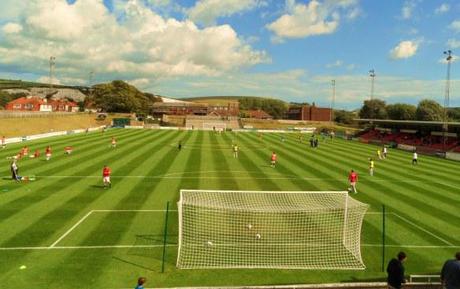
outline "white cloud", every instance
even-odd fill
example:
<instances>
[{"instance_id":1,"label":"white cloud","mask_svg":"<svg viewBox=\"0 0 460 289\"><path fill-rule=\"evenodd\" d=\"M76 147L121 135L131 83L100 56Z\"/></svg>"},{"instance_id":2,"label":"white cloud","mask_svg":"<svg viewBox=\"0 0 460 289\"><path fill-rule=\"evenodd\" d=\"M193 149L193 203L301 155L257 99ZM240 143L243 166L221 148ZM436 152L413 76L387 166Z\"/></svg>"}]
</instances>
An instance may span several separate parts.
<instances>
[{"instance_id":1,"label":"white cloud","mask_svg":"<svg viewBox=\"0 0 460 289\"><path fill-rule=\"evenodd\" d=\"M441 4L439 7L438 6L435 10L435 14L441 14L449 12L450 8L450 5L446 3Z\"/></svg>"},{"instance_id":2,"label":"white cloud","mask_svg":"<svg viewBox=\"0 0 460 289\"><path fill-rule=\"evenodd\" d=\"M259 0L228 0L224 1L220 0L198 0L192 8L190 8L187 12L189 19L195 22L206 25L211 25L215 24L216 19L220 17L227 17L237 13L240 13L256 8L256 7L266 5L266 2Z\"/></svg>"},{"instance_id":3,"label":"white cloud","mask_svg":"<svg viewBox=\"0 0 460 289\"><path fill-rule=\"evenodd\" d=\"M354 7L354 8L349 10L346 14L346 18L349 20L353 20L357 18L362 15L363 12L362 11L359 7Z\"/></svg>"},{"instance_id":4,"label":"white cloud","mask_svg":"<svg viewBox=\"0 0 460 289\"><path fill-rule=\"evenodd\" d=\"M419 44L415 41L401 41L399 44L390 51L390 57L394 59L400 59L409 58L415 55L417 51Z\"/></svg>"},{"instance_id":5,"label":"white cloud","mask_svg":"<svg viewBox=\"0 0 460 289\"><path fill-rule=\"evenodd\" d=\"M46 83L46 84L50 83L50 79L49 76L43 76L36 79L36 82L42 83ZM56 84L55 85L61 84L61 81L59 79L55 78L52 79L52 84Z\"/></svg>"},{"instance_id":6,"label":"white cloud","mask_svg":"<svg viewBox=\"0 0 460 289\"><path fill-rule=\"evenodd\" d=\"M166 6L170 4L171 0L147 0L147 3L151 4L149 5L158 6Z\"/></svg>"},{"instance_id":7,"label":"white cloud","mask_svg":"<svg viewBox=\"0 0 460 289\"><path fill-rule=\"evenodd\" d=\"M413 12L416 7L416 3L413 1L405 1L401 10L401 17L406 20L411 18L413 14Z\"/></svg>"},{"instance_id":8,"label":"white cloud","mask_svg":"<svg viewBox=\"0 0 460 289\"><path fill-rule=\"evenodd\" d=\"M46 74L48 69L47 60L51 54L57 58L56 73L60 80L86 78L90 70L96 70L99 80L116 78L127 79L157 78L190 75L214 75L261 63L271 61L265 52L254 49L240 37L230 25L215 26L199 29L191 20L180 21L170 18L164 18L143 5L141 0L114 0L114 13L109 12L101 0L78 0L70 6L65 0L31 0L28 7L17 18L14 25L5 25L1 31L0 40L0 67L14 65L18 67L18 71L34 74ZM17 31L13 36L10 32ZM15 25L21 25L21 30Z\"/></svg>"},{"instance_id":9,"label":"white cloud","mask_svg":"<svg viewBox=\"0 0 460 289\"><path fill-rule=\"evenodd\" d=\"M336 103L338 108L348 108L353 109L361 106L363 101L369 97L369 88L368 75L325 75L311 76L305 70L297 69L272 73L232 73L214 77L205 77L186 79L161 81L154 86L152 90L164 95L175 97L187 97L209 95L243 95L266 96L277 98L289 101L304 102L314 102L320 106L329 106L331 93L330 86L331 79L335 79L337 84ZM444 78L437 80L414 79L380 74L375 83L375 96L385 100L389 103L404 102L416 104L421 99L428 98L442 101L445 82ZM460 85L460 80L452 79L452 86ZM459 105L458 101L452 105Z\"/></svg>"},{"instance_id":10,"label":"white cloud","mask_svg":"<svg viewBox=\"0 0 460 289\"><path fill-rule=\"evenodd\" d=\"M338 27L340 22L341 12L345 12L349 19L355 19L359 14L359 10L357 10L357 1L353 0L332 0L321 2L317 0L313 0L306 4L296 3L295 0L286 0L286 7L287 13L283 15L273 22L265 26L275 34L274 40L280 42L284 38L300 38L317 35L328 34L335 32Z\"/></svg>"},{"instance_id":11,"label":"white cloud","mask_svg":"<svg viewBox=\"0 0 460 289\"><path fill-rule=\"evenodd\" d=\"M326 67L327 68L341 67L344 64L342 60L336 60L335 62L327 64Z\"/></svg>"},{"instance_id":12,"label":"white cloud","mask_svg":"<svg viewBox=\"0 0 460 289\"><path fill-rule=\"evenodd\" d=\"M0 19L5 20L9 20L17 18L27 6L28 5L28 1L11 0L1 0L0 3Z\"/></svg>"},{"instance_id":13,"label":"white cloud","mask_svg":"<svg viewBox=\"0 0 460 289\"><path fill-rule=\"evenodd\" d=\"M6 24L2 27L3 32L7 34L13 34L21 32L23 29L23 27L19 24L11 22L10 22Z\"/></svg>"},{"instance_id":14,"label":"white cloud","mask_svg":"<svg viewBox=\"0 0 460 289\"><path fill-rule=\"evenodd\" d=\"M355 69L356 68L356 64L350 64L348 65L347 65L346 69L350 71Z\"/></svg>"},{"instance_id":15,"label":"white cloud","mask_svg":"<svg viewBox=\"0 0 460 289\"><path fill-rule=\"evenodd\" d=\"M129 80L128 83L140 89L142 89L146 87L152 83L152 81L146 78L139 78L137 79Z\"/></svg>"},{"instance_id":16,"label":"white cloud","mask_svg":"<svg viewBox=\"0 0 460 289\"><path fill-rule=\"evenodd\" d=\"M447 46L452 49L459 48L460 48L460 40L454 39L449 39L447 42Z\"/></svg>"},{"instance_id":17,"label":"white cloud","mask_svg":"<svg viewBox=\"0 0 460 289\"><path fill-rule=\"evenodd\" d=\"M456 32L460 32L460 20L456 20L452 22L449 26L449 28L450 28Z\"/></svg>"}]
</instances>

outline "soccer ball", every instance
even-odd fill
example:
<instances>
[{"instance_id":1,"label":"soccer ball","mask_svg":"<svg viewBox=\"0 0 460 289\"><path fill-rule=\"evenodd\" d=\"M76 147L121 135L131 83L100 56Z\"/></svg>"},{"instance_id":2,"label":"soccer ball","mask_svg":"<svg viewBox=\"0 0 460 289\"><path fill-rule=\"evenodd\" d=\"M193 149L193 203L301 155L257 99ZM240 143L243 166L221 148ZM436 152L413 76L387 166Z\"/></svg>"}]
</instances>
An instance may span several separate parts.
<instances>
[{"instance_id":1,"label":"soccer ball","mask_svg":"<svg viewBox=\"0 0 460 289\"><path fill-rule=\"evenodd\" d=\"M261 235L260 234L256 234L255 236L257 240L260 240L261 239Z\"/></svg>"},{"instance_id":2,"label":"soccer ball","mask_svg":"<svg viewBox=\"0 0 460 289\"><path fill-rule=\"evenodd\" d=\"M253 226L250 224L249 224L245 227L247 227L247 229L251 230Z\"/></svg>"},{"instance_id":3,"label":"soccer ball","mask_svg":"<svg viewBox=\"0 0 460 289\"><path fill-rule=\"evenodd\" d=\"M206 246L209 247L213 246L213 243L211 241L207 241Z\"/></svg>"}]
</instances>

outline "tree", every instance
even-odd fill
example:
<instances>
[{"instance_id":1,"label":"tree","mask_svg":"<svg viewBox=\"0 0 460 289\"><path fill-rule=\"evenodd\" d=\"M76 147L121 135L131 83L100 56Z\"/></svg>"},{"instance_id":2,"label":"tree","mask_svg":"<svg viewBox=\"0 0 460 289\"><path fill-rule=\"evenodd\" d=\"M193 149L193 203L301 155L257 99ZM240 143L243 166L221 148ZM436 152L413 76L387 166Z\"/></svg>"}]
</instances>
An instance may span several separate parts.
<instances>
[{"instance_id":1,"label":"tree","mask_svg":"<svg viewBox=\"0 0 460 289\"><path fill-rule=\"evenodd\" d=\"M4 108L8 102L9 103L11 101L21 97L27 96L27 94L22 92L18 93L8 93L7 91L1 90L0 91L0 108Z\"/></svg>"},{"instance_id":2,"label":"tree","mask_svg":"<svg viewBox=\"0 0 460 289\"><path fill-rule=\"evenodd\" d=\"M416 118L417 120L426 121L441 121L443 118L444 110L442 106L438 103L435 101L427 99L420 101L417 107L416 112Z\"/></svg>"},{"instance_id":3,"label":"tree","mask_svg":"<svg viewBox=\"0 0 460 289\"><path fill-rule=\"evenodd\" d=\"M355 117L356 116L355 113L349 111L343 110L334 110L334 121L338 123L345 124L352 124Z\"/></svg>"},{"instance_id":4,"label":"tree","mask_svg":"<svg viewBox=\"0 0 460 289\"><path fill-rule=\"evenodd\" d=\"M150 107L153 102L160 101L152 94L147 94L140 91L135 87L125 82L119 80L115 80L110 83L100 84L93 86L91 97L86 100L85 103L93 103L95 107L99 108L106 112L131 112L148 113Z\"/></svg>"},{"instance_id":5,"label":"tree","mask_svg":"<svg viewBox=\"0 0 460 289\"><path fill-rule=\"evenodd\" d=\"M413 105L400 103L395 103L397 104L392 104L387 106L386 110L389 118L395 120L415 120L416 112L417 107Z\"/></svg>"},{"instance_id":6,"label":"tree","mask_svg":"<svg viewBox=\"0 0 460 289\"><path fill-rule=\"evenodd\" d=\"M267 98L257 97L243 97L239 99L240 109L243 110L255 110L259 109L264 111L271 115L274 119L279 119L284 117L286 113L289 105L285 102L280 100Z\"/></svg>"},{"instance_id":7,"label":"tree","mask_svg":"<svg viewBox=\"0 0 460 289\"><path fill-rule=\"evenodd\" d=\"M455 107L453 108L449 108L448 113L449 120L450 119L456 121L460 121L460 109L459 107Z\"/></svg>"},{"instance_id":8,"label":"tree","mask_svg":"<svg viewBox=\"0 0 460 289\"><path fill-rule=\"evenodd\" d=\"M387 117L386 105L385 101L377 99L372 99L374 100L366 100L363 105L359 112L359 117L363 119L386 119Z\"/></svg>"}]
</instances>

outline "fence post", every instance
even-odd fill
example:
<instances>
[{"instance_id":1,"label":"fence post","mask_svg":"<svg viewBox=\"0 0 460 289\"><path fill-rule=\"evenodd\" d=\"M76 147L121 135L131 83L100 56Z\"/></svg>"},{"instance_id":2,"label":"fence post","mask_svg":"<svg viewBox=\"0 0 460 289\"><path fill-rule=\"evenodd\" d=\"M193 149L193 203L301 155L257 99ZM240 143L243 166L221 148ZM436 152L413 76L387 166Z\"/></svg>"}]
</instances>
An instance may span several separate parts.
<instances>
[{"instance_id":1,"label":"fence post","mask_svg":"<svg viewBox=\"0 0 460 289\"><path fill-rule=\"evenodd\" d=\"M382 268L381 266L382 272L385 272L385 220L386 216L385 211L385 205L382 204Z\"/></svg>"},{"instance_id":2,"label":"fence post","mask_svg":"<svg viewBox=\"0 0 460 289\"><path fill-rule=\"evenodd\" d=\"M161 273L164 273L165 265L166 250L167 238L168 217L169 209L169 200L166 205L165 217L164 230L163 250L162 257L162 262Z\"/></svg>"}]
</instances>

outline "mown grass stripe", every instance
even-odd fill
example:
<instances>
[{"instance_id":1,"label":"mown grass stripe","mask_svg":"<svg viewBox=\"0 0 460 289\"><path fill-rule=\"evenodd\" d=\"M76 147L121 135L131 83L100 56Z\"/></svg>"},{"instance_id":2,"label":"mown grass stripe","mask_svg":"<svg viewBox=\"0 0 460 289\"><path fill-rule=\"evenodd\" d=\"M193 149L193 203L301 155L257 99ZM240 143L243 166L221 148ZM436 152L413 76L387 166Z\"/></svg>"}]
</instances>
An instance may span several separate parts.
<instances>
[{"instance_id":1,"label":"mown grass stripe","mask_svg":"<svg viewBox=\"0 0 460 289\"><path fill-rule=\"evenodd\" d=\"M16 235L1 243L3 247L13 246L17 246L26 240L30 243L38 242L38 245L42 245L42 242L55 233L63 224L67 220L74 219L82 209L86 208L90 203L103 196L103 194L89 194L83 191L81 193L68 195L70 198L64 201L64 203L55 203L53 208L48 207L48 213L40 217L37 216L33 223L26 228L16 234ZM92 160L91 165L81 169L82 171L91 170L100 170L104 164L108 161L109 157L105 157L100 160ZM125 147L119 152L124 156L117 161L122 161L129 156L129 154L136 145L137 144L132 144ZM74 181L70 181L60 189L63 191L68 190L70 186L78 187L81 186L82 181L72 182ZM18 208L17 214L21 214L30 204L25 204L23 208ZM144 140L142 144L146 145L156 136L152 136ZM42 224L47 224L46 228L43 228ZM33 203L33 205L37 205L37 203ZM73 208L72 210L68 208Z\"/></svg>"},{"instance_id":2,"label":"mown grass stripe","mask_svg":"<svg viewBox=\"0 0 460 289\"><path fill-rule=\"evenodd\" d=\"M0 207L0 218L4 220L17 213L27 207L38 203L51 197L50 191L53 191L55 187L67 183L71 184L75 181L70 178L63 178L50 181L42 182L37 181L34 185L34 190L18 197L2 203ZM101 155L106 149L96 151L89 149L87 153L80 154L77 158L67 162L57 162L52 164L56 166L56 171L63 172L65 173L68 170L72 170L77 167L79 168L86 164L90 164L94 163L94 158ZM87 171L88 167L86 166L81 169L76 174ZM94 148L98 147L98 144L94 144ZM45 171L41 173L46 173L50 171ZM137 134L132 136L134 137L138 135ZM83 157L85 160L81 161ZM32 184L26 184L30 186Z\"/></svg>"},{"instance_id":3,"label":"mown grass stripe","mask_svg":"<svg viewBox=\"0 0 460 289\"><path fill-rule=\"evenodd\" d=\"M426 211L434 212L432 211L438 211L439 213L444 215L447 214L449 215L451 220L456 217L443 211L439 211L438 208L432 207L423 203L419 201L419 200L412 197L403 196L407 199L404 199L404 203L409 204L415 204L412 206L419 208L429 206L431 207L431 209ZM400 199L403 198L401 193L393 188L388 186L381 183L377 183L379 184L373 184L373 188L379 187L383 191L387 192L391 192L394 194L401 196ZM318 162L320 159L324 163L328 163L329 161L328 157L331 155L329 154L325 155L323 155L323 158L318 158ZM319 150L315 150L317 155L325 154L325 153L321 151L318 149ZM348 157L348 161L354 157ZM437 216L430 215L434 218L437 218ZM437 234L442 234L441 232L437 232ZM369 198L371 197L367 195L365 195ZM442 237L446 239L447 236ZM433 229L434 231L434 228L430 228Z\"/></svg>"},{"instance_id":4,"label":"mown grass stripe","mask_svg":"<svg viewBox=\"0 0 460 289\"><path fill-rule=\"evenodd\" d=\"M153 183L137 181L137 182L131 189L114 207L115 209L124 208L136 209L142 207L154 190L159 184L159 182ZM161 159L148 170L147 174L151 174L160 170L166 173L172 166L175 160L175 156L177 155L177 149L167 145L173 140L179 140L179 135L175 134L173 137L168 139L153 147L154 150L165 148L167 152L163 155ZM94 269L85 276L85 279L94 280L98 280L108 260L98 259L94 261ZM111 219L119 217L117 212L113 212L108 214L95 229L96 232L105 227L111 223ZM123 223L116 229L122 232L126 232L132 223L133 219L136 215L130 215L128 216L124 216ZM104 236L87 236L79 245L91 242L97 242L98 237L104 239ZM74 252L69 256L65 257L68 258L73 259L78 252ZM116 242L120 237L119 235L112 238L111 242ZM184 139L187 141L191 136L189 133ZM148 190L145 190L146 183L150 185Z\"/></svg>"},{"instance_id":5,"label":"mown grass stripe","mask_svg":"<svg viewBox=\"0 0 460 289\"><path fill-rule=\"evenodd\" d=\"M75 153L71 156L55 157L51 159L53 160L47 162L43 159L37 160L32 159L27 161L30 166L22 166L21 162L19 162L20 174L28 175L32 174L39 175L49 175L57 171L62 172L71 170L82 162L80 158L85 158L89 160L102 153L108 148L104 146L101 146L101 142L97 141L87 145L82 153ZM10 185L7 186L8 192L10 193L21 188L25 186L25 184L15 182L11 180ZM36 189L40 188L40 178L35 182L36 186L33 187ZM100 149L96 152L93 150L99 147L104 149ZM32 166L35 170L33 172L29 171ZM139 135L139 133L134 134L129 135ZM25 170L26 174L23 174ZM8 170L8 175L10 174ZM16 196L11 194L9 195Z\"/></svg>"}]
</instances>

